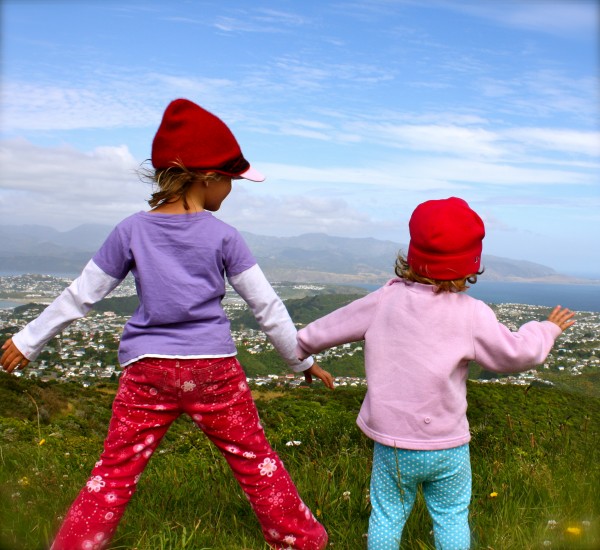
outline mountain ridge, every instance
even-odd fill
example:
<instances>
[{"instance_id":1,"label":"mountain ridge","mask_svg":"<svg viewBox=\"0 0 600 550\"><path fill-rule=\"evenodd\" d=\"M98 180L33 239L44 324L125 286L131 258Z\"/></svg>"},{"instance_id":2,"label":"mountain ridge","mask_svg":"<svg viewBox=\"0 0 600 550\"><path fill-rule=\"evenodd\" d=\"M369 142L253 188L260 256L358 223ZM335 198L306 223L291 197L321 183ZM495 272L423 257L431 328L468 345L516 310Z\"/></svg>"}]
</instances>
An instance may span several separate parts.
<instances>
[{"instance_id":1,"label":"mountain ridge","mask_svg":"<svg viewBox=\"0 0 600 550\"><path fill-rule=\"evenodd\" d=\"M243 236L269 280L304 283L379 284L394 276L394 264L398 251L407 251L407 244L367 237L359 238L330 236L323 233L309 233L292 237L274 237L242 231ZM62 232L47 226L31 224L27 225L0 225L0 269L4 272L20 272L58 274L78 274L110 232L113 226L97 224L83 224L69 231ZM568 283L595 283L600 281L574 277L556 272L553 268L538 263L484 254L485 279L489 281L504 281Z\"/></svg>"}]
</instances>

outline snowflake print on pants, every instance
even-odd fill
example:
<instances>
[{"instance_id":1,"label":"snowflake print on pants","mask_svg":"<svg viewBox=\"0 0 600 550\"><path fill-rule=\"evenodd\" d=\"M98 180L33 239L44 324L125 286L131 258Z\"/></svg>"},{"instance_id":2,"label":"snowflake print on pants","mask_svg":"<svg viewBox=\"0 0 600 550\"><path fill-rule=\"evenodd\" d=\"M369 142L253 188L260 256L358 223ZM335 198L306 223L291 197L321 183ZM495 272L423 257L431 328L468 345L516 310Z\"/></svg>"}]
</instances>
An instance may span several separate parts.
<instances>
[{"instance_id":1,"label":"snowflake print on pants","mask_svg":"<svg viewBox=\"0 0 600 550\"><path fill-rule=\"evenodd\" d=\"M260 470L260 474L264 476L272 477L274 473L277 469L276 461L273 459L265 458L263 462L257 466Z\"/></svg>"},{"instance_id":2,"label":"snowflake print on pants","mask_svg":"<svg viewBox=\"0 0 600 550\"><path fill-rule=\"evenodd\" d=\"M324 550L327 544L327 533L300 498L287 471L265 437L252 396L240 364L234 357L217 359L142 359L128 366L121 376L103 452L90 477L69 510L50 550L101 549L108 545L129 502L136 490L138 482L153 452L172 423L182 414L188 414L204 432L223 455L243 489L260 523L264 538L273 549L290 548L294 550Z\"/></svg>"},{"instance_id":3,"label":"snowflake print on pants","mask_svg":"<svg viewBox=\"0 0 600 550\"><path fill-rule=\"evenodd\" d=\"M91 478L86 484L86 486L89 492L98 492L105 486L105 482L103 480L101 476L97 475Z\"/></svg>"}]
</instances>

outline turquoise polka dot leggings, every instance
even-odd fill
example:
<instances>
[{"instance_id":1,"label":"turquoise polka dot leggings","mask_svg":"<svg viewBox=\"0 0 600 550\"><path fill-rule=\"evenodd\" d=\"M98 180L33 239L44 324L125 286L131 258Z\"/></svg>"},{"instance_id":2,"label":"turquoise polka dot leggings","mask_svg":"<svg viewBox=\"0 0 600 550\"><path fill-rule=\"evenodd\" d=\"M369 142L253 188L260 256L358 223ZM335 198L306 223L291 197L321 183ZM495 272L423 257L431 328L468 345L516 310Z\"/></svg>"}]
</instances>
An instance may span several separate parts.
<instances>
[{"instance_id":1,"label":"turquoise polka dot leggings","mask_svg":"<svg viewBox=\"0 0 600 550\"><path fill-rule=\"evenodd\" d=\"M369 522L368 550L398 550L404 526L414 505L418 486L422 486L423 495L429 512L432 517L436 550L468 550L470 546L470 530L468 520L468 508L471 497L471 470L468 444L446 450L425 451L398 449L375 442L371 483L371 498L372 510Z\"/></svg>"}]
</instances>

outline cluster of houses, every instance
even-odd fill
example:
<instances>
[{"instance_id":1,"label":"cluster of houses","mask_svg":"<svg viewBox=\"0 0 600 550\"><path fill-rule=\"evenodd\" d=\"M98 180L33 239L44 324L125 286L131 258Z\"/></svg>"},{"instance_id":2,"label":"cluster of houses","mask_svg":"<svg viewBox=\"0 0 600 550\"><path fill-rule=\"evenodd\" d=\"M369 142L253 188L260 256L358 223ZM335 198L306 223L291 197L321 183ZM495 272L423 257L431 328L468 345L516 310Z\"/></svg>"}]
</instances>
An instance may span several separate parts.
<instances>
[{"instance_id":1,"label":"cluster of houses","mask_svg":"<svg viewBox=\"0 0 600 550\"><path fill-rule=\"evenodd\" d=\"M127 319L112 312L92 312L86 317L75 322L49 342L37 361L32 364L24 371L18 371L14 374L40 378L44 380L78 380L84 385L89 385L105 379L116 379L121 372L116 359L116 351L122 328ZM535 382L544 383L544 371L561 372L575 376L587 371L600 368L600 313L578 313L576 324L563 334L545 364L536 369L512 376L479 380L483 383L494 383L527 385ZM17 300L25 303L29 302L48 303L69 284L71 279L41 275L27 275L15 277L0 277L0 300ZM531 319L545 319L549 308L517 304L501 304L494 307L499 320L514 330ZM238 347L243 346L250 354L260 354L272 348L262 331L248 330L233 331L233 336ZM38 315L38 311L33 309L17 313L11 308L0 309L0 331L9 336L8 331L25 324ZM253 377L248 380L258 386L271 385L300 386L305 377L290 372L284 375L271 374L267 376ZM331 359L341 361L363 351L361 343L347 344L330 349L315 357L319 363ZM235 316L246 304L230 288L223 303L228 314ZM341 377L336 379L337 386L357 387L367 385L363 377ZM135 293L133 282L127 280L119 288L117 295L127 296Z\"/></svg>"}]
</instances>

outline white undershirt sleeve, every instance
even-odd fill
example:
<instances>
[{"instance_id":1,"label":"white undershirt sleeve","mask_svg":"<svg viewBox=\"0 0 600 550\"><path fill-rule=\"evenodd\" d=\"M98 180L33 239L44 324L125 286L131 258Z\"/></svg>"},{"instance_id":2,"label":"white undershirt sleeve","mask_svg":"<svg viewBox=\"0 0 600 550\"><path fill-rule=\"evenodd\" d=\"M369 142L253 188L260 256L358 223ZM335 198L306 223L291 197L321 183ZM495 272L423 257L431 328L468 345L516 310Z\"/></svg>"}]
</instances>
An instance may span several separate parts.
<instances>
[{"instance_id":1,"label":"white undershirt sleeve","mask_svg":"<svg viewBox=\"0 0 600 550\"><path fill-rule=\"evenodd\" d=\"M297 358L296 351L297 341L296 336L297 330L293 323L285 306L268 281L259 266L255 264L254 266L234 276L228 277L229 282L234 289L246 302L249 306L261 328L266 334L273 346L293 371L302 372L311 367L314 362L311 356L302 361Z\"/></svg>"},{"instance_id":2,"label":"white undershirt sleeve","mask_svg":"<svg viewBox=\"0 0 600 550\"><path fill-rule=\"evenodd\" d=\"M28 324L19 332L12 337L13 343L28 360L34 361L48 341L60 332L75 320L83 317L89 312L93 305L109 294L122 281L104 273L91 259L78 278L73 281L39 316Z\"/></svg>"}]
</instances>

